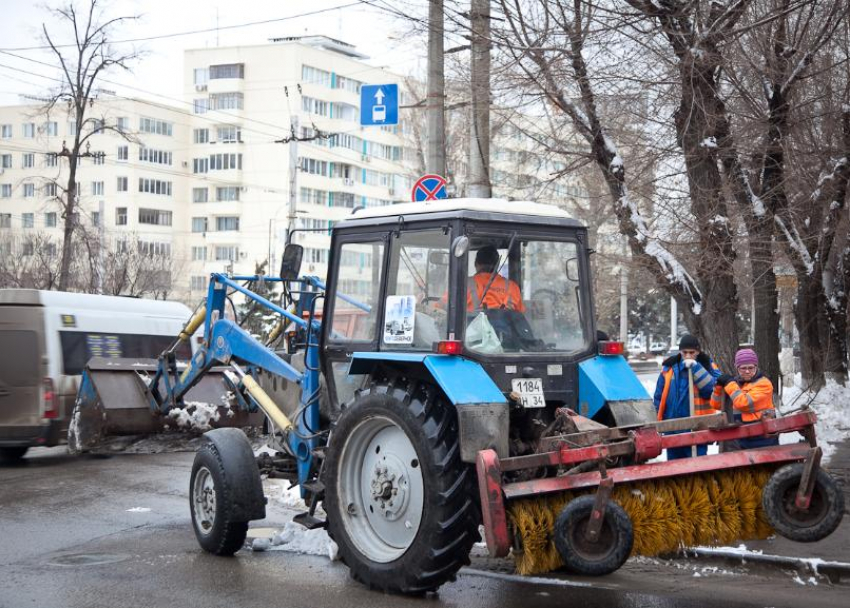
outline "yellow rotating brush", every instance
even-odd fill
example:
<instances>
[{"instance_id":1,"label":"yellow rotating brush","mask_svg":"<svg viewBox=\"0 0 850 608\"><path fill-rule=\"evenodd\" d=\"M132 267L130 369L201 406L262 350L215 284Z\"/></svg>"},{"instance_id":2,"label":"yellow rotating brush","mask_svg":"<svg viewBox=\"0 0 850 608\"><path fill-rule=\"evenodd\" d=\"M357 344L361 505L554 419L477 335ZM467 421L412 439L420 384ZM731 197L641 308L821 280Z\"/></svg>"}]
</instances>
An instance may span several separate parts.
<instances>
[{"instance_id":1,"label":"yellow rotating brush","mask_svg":"<svg viewBox=\"0 0 850 608\"><path fill-rule=\"evenodd\" d=\"M773 533L761 505L762 490L775 467L766 466L697 474L666 479L623 484L615 487L611 498L629 514L634 532L632 555L656 556L690 546L720 546L743 540L765 539ZM532 574L552 571L564 565L553 541L554 522L566 504L576 497L594 490L554 494L540 498L518 499L508 503L509 522L521 541L522 551L514 551L517 573Z\"/></svg>"}]
</instances>

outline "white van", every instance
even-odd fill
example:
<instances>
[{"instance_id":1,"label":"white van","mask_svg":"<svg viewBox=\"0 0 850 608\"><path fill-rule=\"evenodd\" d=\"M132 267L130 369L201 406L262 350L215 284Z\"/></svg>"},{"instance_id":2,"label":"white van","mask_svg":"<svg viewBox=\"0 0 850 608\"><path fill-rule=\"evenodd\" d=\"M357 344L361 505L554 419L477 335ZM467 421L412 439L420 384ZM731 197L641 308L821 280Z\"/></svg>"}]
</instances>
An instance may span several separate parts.
<instances>
[{"instance_id":1,"label":"white van","mask_svg":"<svg viewBox=\"0 0 850 608\"><path fill-rule=\"evenodd\" d=\"M0 460L11 461L21 458L31 446L52 446L65 442L71 413L74 406L80 374L91 356L112 357L154 358L171 345L191 315L191 310L182 303L122 297L24 289L0 289ZM190 346L182 343L177 352L178 360L191 358Z\"/></svg>"}]
</instances>

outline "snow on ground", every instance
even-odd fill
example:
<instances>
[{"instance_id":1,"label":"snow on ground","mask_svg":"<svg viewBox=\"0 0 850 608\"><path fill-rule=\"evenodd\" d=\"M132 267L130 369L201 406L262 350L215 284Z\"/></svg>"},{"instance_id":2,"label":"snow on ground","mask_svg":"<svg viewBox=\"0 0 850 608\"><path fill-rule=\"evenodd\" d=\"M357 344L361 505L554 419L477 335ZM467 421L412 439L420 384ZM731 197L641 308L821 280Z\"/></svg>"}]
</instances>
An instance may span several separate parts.
<instances>
[{"instance_id":1,"label":"snow on ground","mask_svg":"<svg viewBox=\"0 0 850 608\"><path fill-rule=\"evenodd\" d=\"M279 550L314 555L325 555L331 560L336 560L338 556L338 547L324 529L309 530L292 521L287 521L284 525L283 529L279 530L271 537L270 550ZM264 479L264 491L273 505L281 507L292 513L307 511L307 506L301 497L300 490L297 486L291 486L288 481L273 479ZM326 517L320 506L317 510L317 517Z\"/></svg>"}]
</instances>

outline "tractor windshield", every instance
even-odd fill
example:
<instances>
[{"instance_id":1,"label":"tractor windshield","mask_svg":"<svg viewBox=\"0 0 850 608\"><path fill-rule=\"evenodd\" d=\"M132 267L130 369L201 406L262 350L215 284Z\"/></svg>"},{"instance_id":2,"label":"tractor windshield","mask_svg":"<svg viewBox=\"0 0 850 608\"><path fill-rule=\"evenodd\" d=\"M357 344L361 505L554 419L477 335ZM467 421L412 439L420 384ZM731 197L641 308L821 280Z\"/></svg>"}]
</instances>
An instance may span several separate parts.
<instances>
[{"instance_id":1,"label":"tractor windshield","mask_svg":"<svg viewBox=\"0 0 850 608\"><path fill-rule=\"evenodd\" d=\"M577 242L539 239L514 234L489 238L482 235L471 238L466 296L467 324L464 346L473 351L488 354L524 352L573 352L583 350L589 346L589 319L585 318L586 299L580 279L579 246Z\"/></svg>"}]
</instances>

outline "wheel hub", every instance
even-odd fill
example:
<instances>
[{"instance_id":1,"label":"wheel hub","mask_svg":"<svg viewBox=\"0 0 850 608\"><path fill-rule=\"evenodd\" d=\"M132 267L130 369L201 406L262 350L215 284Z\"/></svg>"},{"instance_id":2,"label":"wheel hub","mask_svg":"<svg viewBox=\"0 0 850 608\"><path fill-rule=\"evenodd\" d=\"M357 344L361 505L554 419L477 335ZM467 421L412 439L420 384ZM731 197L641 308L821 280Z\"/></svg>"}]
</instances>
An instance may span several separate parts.
<instances>
[{"instance_id":1,"label":"wheel hub","mask_svg":"<svg viewBox=\"0 0 850 608\"><path fill-rule=\"evenodd\" d=\"M371 485L371 499L373 504L387 520L394 521L405 511L408 501L408 489L409 484L402 465L395 456L389 456L374 465Z\"/></svg>"},{"instance_id":2,"label":"wheel hub","mask_svg":"<svg viewBox=\"0 0 850 608\"><path fill-rule=\"evenodd\" d=\"M216 496L213 479L210 473L205 467L198 471L195 481L194 496L194 509L196 521L199 528L202 533L206 534L212 529L214 522L216 510Z\"/></svg>"}]
</instances>

